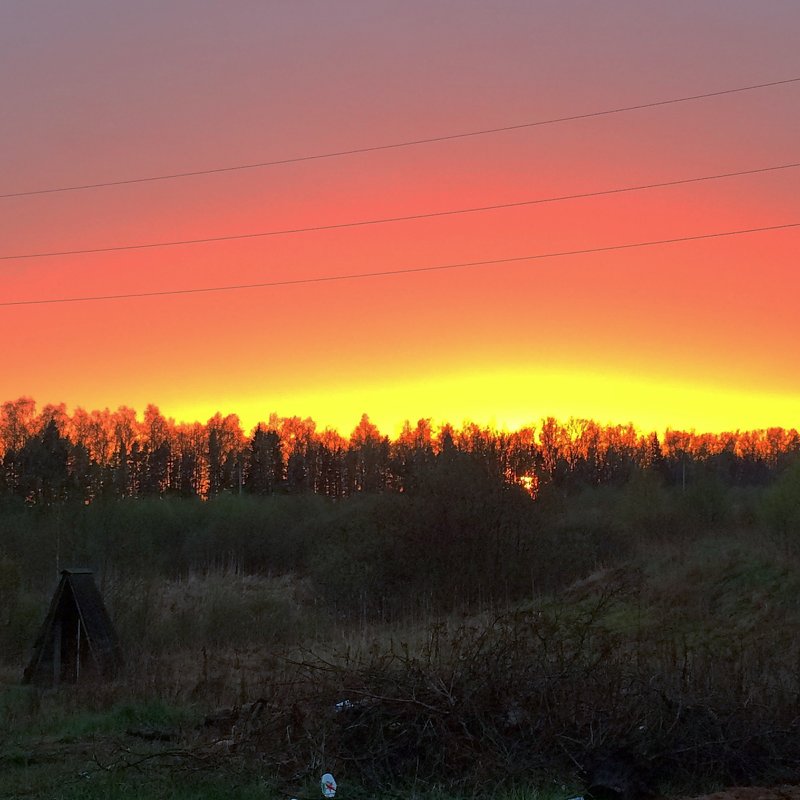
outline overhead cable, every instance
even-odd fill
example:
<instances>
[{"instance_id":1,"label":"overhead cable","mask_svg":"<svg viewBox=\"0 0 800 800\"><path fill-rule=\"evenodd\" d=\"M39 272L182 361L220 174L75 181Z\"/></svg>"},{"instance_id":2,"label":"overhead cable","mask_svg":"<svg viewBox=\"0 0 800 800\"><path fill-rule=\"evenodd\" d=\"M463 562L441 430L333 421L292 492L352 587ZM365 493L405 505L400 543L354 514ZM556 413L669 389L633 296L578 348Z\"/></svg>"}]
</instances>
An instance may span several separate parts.
<instances>
[{"instance_id":1,"label":"overhead cable","mask_svg":"<svg viewBox=\"0 0 800 800\"><path fill-rule=\"evenodd\" d=\"M736 87L715 91L601 110L508 125L369 146L359 147L250 163L113 180L3 193L0 199L94 189L161 181L254 169L382 151L404 148L538 127L611 115L706 99L786 85L800 82L800 76L785 79Z\"/></svg>"},{"instance_id":2,"label":"overhead cable","mask_svg":"<svg viewBox=\"0 0 800 800\"><path fill-rule=\"evenodd\" d=\"M505 264L633 249L765 232L769 232L800 227L800 221L776 225L717 232L664 239L572 250L485 260L344 274L216 286L102 295L8 301L0 301L0 307L22 306L101 301L197 294L239 290L323 283L471 268L493 265Z\"/></svg>"},{"instance_id":3,"label":"overhead cable","mask_svg":"<svg viewBox=\"0 0 800 800\"><path fill-rule=\"evenodd\" d=\"M492 211L633 192L652 189L671 187L726 178L739 177L790 169L800 167L800 162L666 181L549 197L399 216L359 220L346 222L199 238L55 251L48 251L20 254L0 255L0 261L30 259L93 254L188 245L194 245L352 228Z\"/></svg>"}]
</instances>

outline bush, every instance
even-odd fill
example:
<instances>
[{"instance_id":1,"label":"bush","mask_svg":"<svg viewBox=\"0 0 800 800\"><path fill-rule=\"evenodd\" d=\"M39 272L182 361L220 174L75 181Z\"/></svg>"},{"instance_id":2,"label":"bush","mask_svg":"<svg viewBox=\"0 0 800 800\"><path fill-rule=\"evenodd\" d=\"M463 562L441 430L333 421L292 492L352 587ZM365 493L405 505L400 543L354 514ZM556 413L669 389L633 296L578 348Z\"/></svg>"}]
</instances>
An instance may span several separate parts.
<instances>
[{"instance_id":1,"label":"bush","mask_svg":"<svg viewBox=\"0 0 800 800\"><path fill-rule=\"evenodd\" d=\"M784 547L786 551L794 555L800 555L800 460L785 471L776 484L767 490L763 500L762 511L762 517Z\"/></svg>"}]
</instances>

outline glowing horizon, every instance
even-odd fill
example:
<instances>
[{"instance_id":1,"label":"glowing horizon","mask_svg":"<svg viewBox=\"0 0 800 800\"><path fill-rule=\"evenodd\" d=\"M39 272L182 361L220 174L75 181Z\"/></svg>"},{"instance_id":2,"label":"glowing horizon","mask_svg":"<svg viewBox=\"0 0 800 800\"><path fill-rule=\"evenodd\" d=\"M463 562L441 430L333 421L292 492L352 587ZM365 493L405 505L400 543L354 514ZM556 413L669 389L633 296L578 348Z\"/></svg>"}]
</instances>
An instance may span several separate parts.
<instances>
[{"instance_id":1,"label":"glowing horizon","mask_svg":"<svg viewBox=\"0 0 800 800\"><path fill-rule=\"evenodd\" d=\"M136 411L140 420L145 407L153 403L165 417L173 419L177 424L198 422L205 425L216 413L237 415L244 433L251 433L258 423L267 423L271 414L281 417L311 418L320 430L331 428L347 438L365 413L383 434L395 439L406 421L414 425L420 419L430 419L435 428L448 423L457 428L469 423L511 432L527 427L537 428L542 420L551 417L563 423L570 419L590 419L603 426L633 424L640 433L680 430L716 434L723 432L798 428L798 402L796 396L737 390L719 386L657 381L628 376L550 371L531 376L505 369L505 371L440 375L437 387L444 396L427 398L427 404L419 399L431 385L423 379L409 383L342 387L334 390L235 401L231 398L204 402L164 404L152 400L142 404L122 403ZM449 398L454 395L469 396L472 400L458 408ZM497 401L498 387L514 396L505 402ZM627 405L619 406L619 396L625 396ZM665 398L669 398L671 409L664 409ZM114 412L116 406L103 406ZM598 395L599 385L606 389ZM37 402L39 410L46 404Z\"/></svg>"}]
</instances>

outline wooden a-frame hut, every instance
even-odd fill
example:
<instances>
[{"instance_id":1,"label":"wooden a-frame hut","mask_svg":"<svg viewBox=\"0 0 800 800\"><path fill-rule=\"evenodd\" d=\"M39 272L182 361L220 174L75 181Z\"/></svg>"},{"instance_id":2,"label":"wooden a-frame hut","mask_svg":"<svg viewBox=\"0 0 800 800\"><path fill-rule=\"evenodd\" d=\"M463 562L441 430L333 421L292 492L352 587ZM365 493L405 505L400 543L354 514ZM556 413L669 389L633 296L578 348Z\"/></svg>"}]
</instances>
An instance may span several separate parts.
<instances>
[{"instance_id":1,"label":"wooden a-frame hut","mask_svg":"<svg viewBox=\"0 0 800 800\"><path fill-rule=\"evenodd\" d=\"M122 658L115 630L94 581L92 571L79 569L69 569L61 571L61 578L36 641L32 657L23 677L23 683L56 685L62 682L73 683L113 678L122 666Z\"/></svg>"}]
</instances>

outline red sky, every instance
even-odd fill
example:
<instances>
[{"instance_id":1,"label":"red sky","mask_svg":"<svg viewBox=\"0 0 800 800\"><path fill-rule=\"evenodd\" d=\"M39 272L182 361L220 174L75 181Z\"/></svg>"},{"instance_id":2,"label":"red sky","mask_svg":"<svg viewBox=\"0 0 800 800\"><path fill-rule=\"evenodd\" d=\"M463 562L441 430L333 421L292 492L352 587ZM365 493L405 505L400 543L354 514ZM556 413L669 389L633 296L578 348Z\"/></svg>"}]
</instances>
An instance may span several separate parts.
<instances>
[{"instance_id":1,"label":"red sky","mask_svg":"<svg viewBox=\"0 0 800 800\"><path fill-rule=\"evenodd\" d=\"M730 238L448 271L215 293L110 301L0 307L0 401L22 396L89 408L156 405L178 420L207 419L216 411L238 413L247 428L270 414L309 416L348 433L365 411L389 434L407 417L516 426L550 415L711 430L800 424L800 372L797 365L800 228ZM0 194L288 158L586 113L800 76L796 41L800 8L795 1L528 2L187 2L9 2L0 5ZM423 146L162 182L0 199L0 256L245 233L510 202L800 162L800 82L700 101ZM1 261L0 302L253 283L494 259L800 222L800 168L780 172L478 214L250 240L112 253Z\"/></svg>"}]
</instances>

